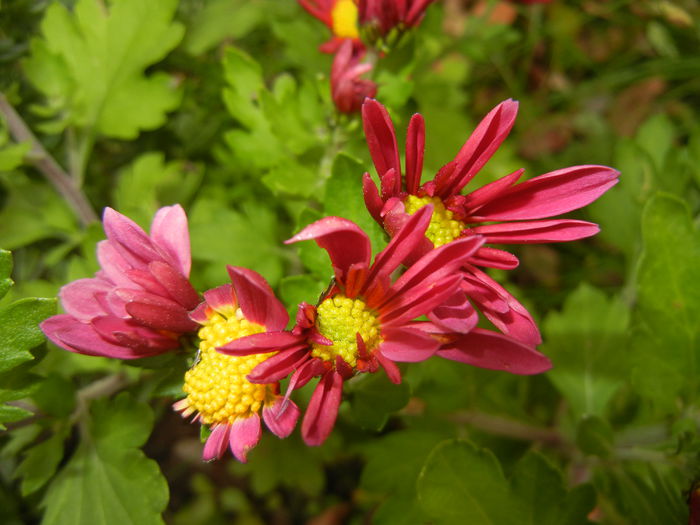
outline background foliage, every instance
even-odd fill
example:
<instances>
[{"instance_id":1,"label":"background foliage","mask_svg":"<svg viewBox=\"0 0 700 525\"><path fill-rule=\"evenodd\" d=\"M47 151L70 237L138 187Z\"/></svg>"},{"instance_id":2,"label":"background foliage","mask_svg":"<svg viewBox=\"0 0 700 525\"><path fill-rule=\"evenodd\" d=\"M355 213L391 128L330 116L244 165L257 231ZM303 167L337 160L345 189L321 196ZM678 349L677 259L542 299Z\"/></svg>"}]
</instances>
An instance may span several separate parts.
<instances>
[{"instance_id":1,"label":"background foliage","mask_svg":"<svg viewBox=\"0 0 700 525\"><path fill-rule=\"evenodd\" d=\"M327 85L331 58L318 52L327 30L290 0L61 0L4 0L0 6L0 186L0 247L0 274L0 522L7 524L289 523L656 524L683 523L688 517L687 493L698 478L700 330L700 132L698 115L700 8L696 1L560 0L544 5L448 0L431 6L422 24L380 63L378 99L388 106L402 134L412 112L422 112L427 124L426 175L451 159L482 115L509 96L520 101L520 115L512 135L480 175L481 184L523 166L530 176L573 164L607 164L622 170L621 183L580 215L600 223L602 233L582 243L520 247L521 268L507 275L496 273L539 318L553 371L537 377L518 377L439 360L404 366L405 384L396 388L381 374L351 381L335 432L322 448L307 449L296 434L283 442L267 435L245 465L230 459L202 464L199 431L170 410L188 364L179 354L129 363L71 354L46 344L36 324L57 310L54 298L61 285L96 271L95 245L103 236L94 212L109 204L146 227L157 207L180 202L190 217L195 286L201 290L226 282L225 264L247 266L264 274L292 312L299 301L317 297L330 279L326 255L308 242L291 248L281 243L302 226L326 214L344 215L367 229L377 249L386 241L363 207L359 177L370 165L358 118L335 114ZM33 134L16 141L8 132L11 103ZM89 202L70 206L59 189L66 180L83 190Z\"/></svg>"}]
</instances>

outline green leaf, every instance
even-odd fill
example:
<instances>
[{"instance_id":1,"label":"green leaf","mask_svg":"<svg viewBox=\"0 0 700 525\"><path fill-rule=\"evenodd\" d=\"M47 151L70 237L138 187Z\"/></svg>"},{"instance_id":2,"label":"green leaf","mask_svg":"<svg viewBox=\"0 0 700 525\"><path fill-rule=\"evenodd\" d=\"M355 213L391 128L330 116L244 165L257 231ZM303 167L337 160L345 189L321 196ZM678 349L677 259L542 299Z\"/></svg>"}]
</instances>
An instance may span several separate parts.
<instances>
[{"instance_id":1,"label":"green leaf","mask_svg":"<svg viewBox=\"0 0 700 525\"><path fill-rule=\"evenodd\" d=\"M581 451L585 454L597 456L603 458L609 457L612 451L614 435L611 427L608 422L597 416L587 416L580 421L577 429L576 442Z\"/></svg>"},{"instance_id":2,"label":"green leaf","mask_svg":"<svg viewBox=\"0 0 700 525\"><path fill-rule=\"evenodd\" d=\"M392 383L384 373L377 373L364 376L346 390L349 396L352 416L357 423L364 428L377 431L382 429L391 414L404 407L410 398L410 387L404 382L398 385Z\"/></svg>"},{"instance_id":3,"label":"green leaf","mask_svg":"<svg viewBox=\"0 0 700 525\"><path fill-rule=\"evenodd\" d=\"M658 395L654 402L664 403L670 408L673 398L680 392L695 400L698 387L698 356L700 348L700 290L697 285L700 279L700 234L694 225L686 204L676 197L659 194L650 200L644 210L642 225L644 247L637 274L637 308L635 314L637 330L635 340L637 366L633 378L642 396ZM659 386L659 370L653 371L650 366L663 361L663 369L668 370L671 377L685 378L672 384L666 380Z\"/></svg>"},{"instance_id":4,"label":"green leaf","mask_svg":"<svg viewBox=\"0 0 700 525\"><path fill-rule=\"evenodd\" d=\"M26 418L32 415L33 413L20 407L8 405L2 404L4 405L0 405L0 429L5 429L4 423L8 423L18 421Z\"/></svg>"},{"instance_id":5,"label":"green leaf","mask_svg":"<svg viewBox=\"0 0 700 525\"><path fill-rule=\"evenodd\" d=\"M0 372L3 372L33 358L29 350L40 344L45 338L37 325L56 311L56 299L26 298L17 301L0 310L0 348Z\"/></svg>"},{"instance_id":6,"label":"green leaf","mask_svg":"<svg viewBox=\"0 0 700 525\"><path fill-rule=\"evenodd\" d=\"M22 143L6 145L0 149L0 171L11 171L22 165L27 154L31 149L31 142L24 142Z\"/></svg>"},{"instance_id":7,"label":"green leaf","mask_svg":"<svg viewBox=\"0 0 700 525\"><path fill-rule=\"evenodd\" d=\"M11 277L13 266L12 254L9 251L0 249L0 300L4 297L13 284Z\"/></svg>"},{"instance_id":8,"label":"green leaf","mask_svg":"<svg viewBox=\"0 0 700 525\"><path fill-rule=\"evenodd\" d=\"M608 402L627 377L628 369L632 358L627 353L619 351L625 344L630 313L628 309L619 298L606 298L604 293L584 283L568 297L561 313L554 312L549 314L544 323L544 352L552 359L553 369L546 375L565 397L577 415L593 414L603 415Z\"/></svg>"},{"instance_id":9,"label":"green leaf","mask_svg":"<svg viewBox=\"0 0 700 525\"><path fill-rule=\"evenodd\" d=\"M326 185L324 201L324 210L327 215L335 215L354 221L371 239L374 254L378 253L386 244L384 232L376 223L367 210L364 200L362 186L362 176L366 170L359 161L344 153L339 153L334 160L332 168L332 173Z\"/></svg>"},{"instance_id":10,"label":"green leaf","mask_svg":"<svg viewBox=\"0 0 700 525\"><path fill-rule=\"evenodd\" d=\"M509 496L509 486L498 461L490 451L476 448L472 443L460 440L448 440L437 446L429 456L418 479L418 497L423 508L435 523L482 525L500 525L506 523L516 523L515 519L519 516L519 506Z\"/></svg>"},{"instance_id":11,"label":"green leaf","mask_svg":"<svg viewBox=\"0 0 700 525\"><path fill-rule=\"evenodd\" d=\"M138 449L147 439L153 423L153 414L148 406L132 400L124 393L112 401L100 400L93 403L88 426L77 450L68 463L51 482L42 503L45 511L42 523L48 525L68 523L98 525L136 523L145 525L163 523L160 514L165 508L168 498L168 487L156 463L148 458Z\"/></svg>"},{"instance_id":12,"label":"green leaf","mask_svg":"<svg viewBox=\"0 0 700 525\"><path fill-rule=\"evenodd\" d=\"M192 18L184 42L184 47L187 52L193 55L198 55L213 47L226 38L241 38L254 29L261 21L265 14L264 9L260 2L256 0L211 0L204 5L203 9Z\"/></svg>"},{"instance_id":13,"label":"green leaf","mask_svg":"<svg viewBox=\"0 0 700 525\"><path fill-rule=\"evenodd\" d=\"M202 170L193 165L187 165L183 162L165 162L163 152L150 152L141 155L131 164L120 172L114 195L116 205L119 211L137 222L143 227L148 227L157 209L163 206L188 202L202 180Z\"/></svg>"},{"instance_id":14,"label":"green leaf","mask_svg":"<svg viewBox=\"0 0 700 525\"><path fill-rule=\"evenodd\" d=\"M17 468L15 474L22 477L21 490L23 496L31 494L41 488L55 473L58 466L64 455L64 442L67 436L67 431L60 431L53 434L47 439L27 450L23 460Z\"/></svg>"},{"instance_id":15,"label":"green leaf","mask_svg":"<svg viewBox=\"0 0 700 525\"><path fill-rule=\"evenodd\" d=\"M126 139L134 139L141 130L158 128L165 122L165 113L178 106L181 94L174 88L171 77L160 72L145 77L144 70L162 59L177 45L184 33L184 26L172 21L177 2L173 0L156 0L145 2L138 0L121 0L105 4L97 0L78 0L72 13L58 1L47 8L42 25L43 40L34 40L30 59L25 64L28 77L49 99L49 111L53 114L66 113L62 125L70 124L108 136Z\"/></svg>"},{"instance_id":16,"label":"green leaf","mask_svg":"<svg viewBox=\"0 0 700 525\"><path fill-rule=\"evenodd\" d=\"M297 305L303 301L311 304L315 303L328 284L322 282L310 275L297 275L285 277L280 281L279 290L279 294L280 298L287 307L291 317L296 313Z\"/></svg>"},{"instance_id":17,"label":"green leaf","mask_svg":"<svg viewBox=\"0 0 700 525\"><path fill-rule=\"evenodd\" d=\"M513 497L518 499L522 504L522 512L518 521L524 524L537 525L571 525L587 523L587 515L593 508L595 504L595 494L590 485L580 486L574 491L567 493L561 474L543 455L537 452L529 452L517 462L511 478Z\"/></svg>"}]
</instances>

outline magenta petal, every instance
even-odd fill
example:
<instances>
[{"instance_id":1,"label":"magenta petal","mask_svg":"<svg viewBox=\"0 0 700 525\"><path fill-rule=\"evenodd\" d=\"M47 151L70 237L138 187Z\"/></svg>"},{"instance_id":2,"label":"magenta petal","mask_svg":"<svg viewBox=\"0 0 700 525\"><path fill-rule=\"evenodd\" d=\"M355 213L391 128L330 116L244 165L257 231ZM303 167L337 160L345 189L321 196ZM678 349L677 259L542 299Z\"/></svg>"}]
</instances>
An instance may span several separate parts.
<instances>
[{"instance_id":1,"label":"magenta petal","mask_svg":"<svg viewBox=\"0 0 700 525\"><path fill-rule=\"evenodd\" d=\"M463 265L469 258L483 243L483 238L475 237L461 238L446 244L424 255L409 268L392 286L392 293L398 294L417 286L425 286L453 273Z\"/></svg>"},{"instance_id":2,"label":"magenta petal","mask_svg":"<svg viewBox=\"0 0 700 525\"><path fill-rule=\"evenodd\" d=\"M336 420L342 395L343 379L336 371L332 370L324 375L314 390L302 423L302 435L306 444L310 446L320 446L330 434Z\"/></svg>"},{"instance_id":3,"label":"magenta petal","mask_svg":"<svg viewBox=\"0 0 700 525\"><path fill-rule=\"evenodd\" d=\"M261 436L261 424L259 415L253 412L249 417L245 418L238 417L231 426L229 438L230 449L236 458L241 462L247 462L247 452L258 444Z\"/></svg>"},{"instance_id":4,"label":"magenta petal","mask_svg":"<svg viewBox=\"0 0 700 525\"><path fill-rule=\"evenodd\" d=\"M274 332L266 332L254 334L236 339L216 349L222 353L240 356L262 353L266 353L283 349L303 342L304 338L287 331L278 331Z\"/></svg>"},{"instance_id":5,"label":"magenta petal","mask_svg":"<svg viewBox=\"0 0 700 525\"><path fill-rule=\"evenodd\" d=\"M263 384L277 382L287 377L294 371L302 367L309 358L309 350L307 345L299 346L300 347L288 349L270 357L256 366L247 377L250 382L258 384ZM303 385L298 385L299 388Z\"/></svg>"},{"instance_id":6,"label":"magenta petal","mask_svg":"<svg viewBox=\"0 0 700 525\"><path fill-rule=\"evenodd\" d=\"M168 295L187 310L193 309L200 301L200 297L194 289L187 278L169 264L161 261L154 261L149 264L149 270L158 283L162 285L167 291Z\"/></svg>"},{"instance_id":7,"label":"magenta petal","mask_svg":"<svg viewBox=\"0 0 700 525\"><path fill-rule=\"evenodd\" d=\"M507 136L512 128L517 114L518 103L512 100L507 100L502 102L488 113L480 123L459 151L455 158L455 169L449 176L441 179L436 178L437 188L436 194L442 198L446 198L459 192L489 160Z\"/></svg>"},{"instance_id":8,"label":"magenta petal","mask_svg":"<svg viewBox=\"0 0 700 525\"><path fill-rule=\"evenodd\" d=\"M500 269L510 270L516 268L519 264L518 258L509 252L487 246L481 246L469 259L469 263L478 266Z\"/></svg>"},{"instance_id":9,"label":"magenta petal","mask_svg":"<svg viewBox=\"0 0 700 525\"><path fill-rule=\"evenodd\" d=\"M164 351L179 348L180 344L176 338L140 325L135 321L130 319L126 320L111 316L93 318L91 324L95 331L106 341L137 350L141 354L155 355Z\"/></svg>"},{"instance_id":10,"label":"magenta petal","mask_svg":"<svg viewBox=\"0 0 700 525\"><path fill-rule=\"evenodd\" d=\"M125 307L130 316L145 326L157 330L164 330L179 333L183 333L193 331L197 329L197 324L191 320L186 309L172 301L148 294L134 295L128 299ZM116 293L124 299L126 291L120 290Z\"/></svg>"},{"instance_id":11,"label":"magenta petal","mask_svg":"<svg viewBox=\"0 0 700 525\"><path fill-rule=\"evenodd\" d=\"M406 175L405 174L406 190L409 194L417 194L420 184L423 166L425 142L425 125L423 117L419 114L414 114L409 123L406 140L405 167Z\"/></svg>"},{"instance_id":12,"label":"magenta petal","mask_svg":"<svg viewBox=\"0 0 700 525\"><path fill-rule=\"evenodd\" d=\"M152 261L163 259L160 255L154 248L150 238L146 234L136 223L127 217L117 212L110 207L105 208L103 217L104 229L108 239L113 246L128 263L135 266L142 266Z\"/></svg>"},{"instance_id":13,"label":"magenta petal","mask_svg":"<svg viewBox=\"0 0 700 525\"><path fill-rule=\"evenodd\" d=\"M224 453L229 443L230 426L227 424L221 424L214 427L206 442L203 450L202 459L205 461L211 461L220 458Z\"/></svg>"},{"instance_id":14,"label":"magenta petal","mask_svg":"<svg viewBox=\"0 0 700 525\"><path fill-rule=\"evenodd\" d=\"M189 317L194 321L199 324L205 324L209 319L208 311L211 309L205 300L197 306L194 310L189 313Z\"/></svg>"},{"instance_id":15,"label":"magenta petal","mask_svg":"<svg viewBox=\"0 0 700 525\"><path fill-rule=\"evenodd\" d=\"M436 354L441 357L483 368L495 370L501 370L516 374L527 375L540 373L550 369L552 365L549 359L529 345L524 344L508 336L478 328L467 334L462 334L454 341L442 347Z\"/></svg>"},{"instance_id":16,"label":"magenta petal","mask_svg":"<svg viewBox=\"0 0 700 525\"><path fill-rule=\"evenodd\" d=\"M402 324L418 317L426 315L445 301L458 290L462 279L460 274L455 273L444 277L436 282L425 283L425 286L417 286L404 291L399 295L395 296L393 300L384 305L379 317L383 325L393 325Z\"/></svg>"},{"instance_id":17,"label":"magenta petal","mask_svg":"<svg viewBox=\"0 0 700 525\"><path fill-rule=\"evenodd\" d=\"M421 330L405 326L400 328L386 329L381 332L384 339L383 343L378 348L377 352L381 352L382 356L393 361L402 362L418 362L423 361L431 357L439 348L441 343L435 338Z\"/></svg>"},{"instance_id":18,"label":"magenta petal","mask_svg":"<svg viewBox=\"0 0 700 525\"><path fill-rule=\"evenodd\" d=\"M103 277L120 287L133 287L133 282L128 276L128 271L134 268L120 253L110 241L104 240L97 243L97 257L100 264ZM141 269L146 269L146 264L141 264L137 267Z\"/></svg>"},{"instance_id":19,"label":"magenta petal","mask_svg":"<svg viewBox=\"0 0 700 525\"><path fill-rule=\"evenodd\" d=\"M187 217L180 204L161 208L155 215L151 225L150 235L153 241L159 249L167 254L168 258L176 264L177 268L183 276L189 277L191 262L190 242Z\"/></svg>"},{"instance_id":20,"label":"magenta petal","mask_svg":"<svg viewBox=\"0 0 700 525\"><path fill-rule=\"evenodd\" d=\"M106 340L98 334L92 326L81 322L69 315L62 314L51 317L40 324L40 328L53 343L66 350L87 355L109 357L121 359L135 359L164 352L166 350L141 351L136 349L115 344Z\"/></svg>"},{"instance_id":21,"label":"magenta petal","mask_svg":"<svg viewBox=\"0 0 700 525\"><path fill-rule=\"evenodd\" d=\"M246 319L250 321L266 327L270 331L284 330L290 318L284 306L277 298L265 279L255 271L240 267L226 266L233 284L234 292L240 307Z\"/></svg>"},{"instance_id":22,"label":"magenta petal","mask_svg":"<svg viewBox=\"0 0 700 525\"><path fill-rule=\"evenodd\" d=\"M388 358L382 355L380 351L375 351L373 355L384 369L387 376L392 383L397 384L401 384L401 373L397 365L392 361Z\"/></svg>"},{"instance_id":23,"label":"magenta petal","mask_svg":"<svg viewBox=\"0 0 700 525\"><path fill-rule=\"evenodd\" d=\"M277 397L271 405L266 405L263 409L263 418L268 429L280 438L284 438L291 434L295 426L301 411L294 402L290 401L284 403L282 397Z\"/></svg>"},{"instance_id":24,"label":"magenta petal","mask_svg":"<svg viewBox=\"0 0 700 525\"><path fill-rule=\"evenodd\" d=\"M381 212L384 203L380 197L378 189L376 185L369 174L370 173L365 173L362 180L363 190L363 194L366 206L370 214L378 224L382 225Z\"/></svg>"},{"instance_id":25,"label":"magenta petal","mask_svg":"<svg viewBox=\"0 0 700 525\"><path fill-rule=\"evenodd\" d=\"M363 263L369 266L371 254L371 247L369 239L365 233L353 222L339 217L331 216L312 223L285 243L291 243L306 240L315 240L319 246L327 251L336 271L336 277L341 283L350 266L359 263Z\"/></svg>"},{"instance_id":26,"label":"magenta petal","mask_svg":"<svg viewBox=\"0 0 700 525\"><path fill-rule=\"evenodd\" d=\"M64 310L72 316L82 321L88 321L93 318L107 313L96 297L99 294L106 294L113 288L112 284L102 279L96 278L87 278L78 280L62 287L59 293L60 300Z\"/></svg>"},{"instance_id":27,"label":"magenta petal","mask_svg":"<svg viewBox=\"0 0 700 525\"><path fill-rule=\"evenodd\" d=\"M514 172L484 186L464 196L463 205L465 215L472 215L478 208L491 201L498 198L503 191L513 185L524 173L524 169L519 169Z\"/></svg>"},{"instance_id":28,"label":"magenta petal","mask_svg":"<svg viewBox=\"0 0 700 525\"><path fill-rule=\"evenodd\" d=\"M397 142L392 121L385 107L373 99L366 99L362 106L363 127L369 151L380 179L388 170L393 169L400 181L401 168ZM391 197L400 191L400 187L386 187L382 186L382 194L388 193Z\"/></svg>"},{"instance_id":29,"label":"magenta petal","mask_svg":"<svg viewBox=\"0 0 700 525\"><path fill-rule=\"evenodd\" d=\"M474 221L526 220L546 218L558 215L583 207L596 199L618 182L619 172L609 167L592 165L584 165L566 168L542 175L511 187L502 192L499 197L479 209L473 217Z\"/></svg>"},{"instance_id":30,"label":"magenta petal","mask_svg":"<svg viewBox=\"0 0 700 525\"><path fill-rule=\"evenodd\" d=\"M389 275L420 246L425 238L424 234L429 225L433 210L432 205L427 205L408 217L406 221L399 231L395 234L384 249L376 256L367 278L367 282L371 282L378 276L385 275Z\"/></svg>"},{"instance_id":31,"label":"magenta petal","mask_svg":"<svg viewBox=\"0 0 700 525\"><path fill-rule=\"evenodd\" d=\"M208 306L215 311L226 315L230 315L232 314L231 310L235 310L238 306L234 296L232 284L226 284L215 288L208 290L203 293L205 300L205 306Z\"/></svg>"},{"instance_id":32,"label":"magenta petal","mask_svg":"<svg viewBox=\"0 0 700 525\"><path fill-rule=\"evenodd\" d=\"M475 227L472 231L485 237L487 243L502 244L563 242L581 239L595 235L600 230L598 225L589 222L576 220L543 220L539 221L509 222Z\"/></svg>"},{"instance_id":33,"label":"magenta petal","mask_svg":"<svg viewBox=\"0 0 700 525\"><path fill-rule=\"evenodd\" d=\"M460 289L447 300L434 309L428 316L431 321L447 332L466 333L475 328L478 322L478 315L476 311L472 306L466 294Z\"/></svg>"}]
</instances>

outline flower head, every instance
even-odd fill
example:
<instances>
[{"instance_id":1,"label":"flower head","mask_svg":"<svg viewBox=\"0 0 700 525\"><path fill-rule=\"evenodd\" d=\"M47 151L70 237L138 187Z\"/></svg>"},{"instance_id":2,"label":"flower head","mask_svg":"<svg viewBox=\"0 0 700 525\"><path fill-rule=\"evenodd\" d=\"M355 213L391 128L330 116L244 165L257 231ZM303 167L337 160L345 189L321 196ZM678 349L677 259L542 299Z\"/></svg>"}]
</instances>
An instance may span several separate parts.
<instances>
[{"instance_id":1,"label":"flower head","mask_svg":"<svg viewBox=\"0 0 700 525\"><path fill-rule=\"evenodd\" d=\"M363 49L363 45L360 39L358 24L358 8L355 0L299 0L299 4L310 14L325 24L333 32L330 40L321 45L320 50L326 53L336 53L344 42L350 42L355 51Z\"/></svg>"},{"instance_id":2,"label":"flower head","mask_svg":"<svg viewBox=\"0 0 700 525\"><path fill-rule=\"evenodd\" d=\"M368 63L362 63L361 59L364 52L357 53L350 42L343 42L334 58L331 73L331 95L336 108L342 113L354 113L359 112L366 97L376 96L377 85L372 81L361 77L372 69L372 65Z\"/></svg>"},{"instance_id":3,"label":"flower head","mask_svg":"<svg viewBox=\"0 0 700 525\"><path fill-rule=\"evenodd\" d=\"M515 256L490 245L571 241L591 236L598 232L598 226L586 221L548 218L580 208L595 200L617 182L619 173L612 168L594 165L575 166L547 173L516 185L524 170L517 171L464 195L461 191L479 172L511 131L517 112L517 102L507 100L498 105L483 119L452 161L443 166L433 179L421 184L425 138L424 120L418 113L410 120L406 141L405 166L403 176L394 127L386 109L376 100L366 100L362 108L364 128L368 146L381 183L381 194L367 172L363 179L365 201L370 214L391 235L396 235L412 214L429 204L433 209L424 249L428 250L477 235L483 237L485 242L462 267L461 295L470 297L488 319L502 331L528 344L538 344L541 340L538 329L527 310L513 297L478 267L513 269L520 263ZM459 296L452 299L459 303Z\"/></svg>"},{"instance_id":4,"label":"flower head","mask_svg":"<svg viewBox=\"0 0 700 525\"><path fill-rule=\"evenodd\" d=\"M373 39L384 37L394 30L402 31L408 28L414 27L420 23L427 8L434 0L358 0L358 7L359 21L363 32L374 37Z\"/></svg>"},{"instance_id":5,"label":"flower head","mask_svg":"<svg viewBox=\"0 0 700 525\"><path fill-rule=\"evenodd\" d=\"M66 314L54 316L41 323L41 329L52 342L69 351L90 355L132 359L156 355L179 347L178 336L195 331L197 325L187 315L201 300L189 282L190 262L189 236L185 211L178 205L161 208L154 217L149 235L130 219L110 208L105 209L103 220L107 240L98 243L97 255L102 269L92 278L81 279L63 287L59 295Z\"/></svg>"},{"instance_id":6,"label":"flower head","mask_svg":"<svg viewBox=\"0 0 700 525\"><path fill-rule=\"evenodd\" d=\"M219 353L215 349L242 337L271 330L278 331L285 328L288 318L287 313L263 278L254 271L241 268L227 267L233 283L205 292L205 300L191 315L202 326L198 333L200 339L198 360L186 374L183 389L188 395L173 406L186 417L195 414L194 419L212 428L203 451L203 459L210 460L221 457L228 446L239 461L246 462L247 451L256 445L261 435L260 410L269 429L279 437L287 437L295 426L299 413L297 406L288 399L285 403L279 393L279 384L275 382L256 384L249 382L246 376L259 364L264 362L275 353L244 356L230 356Z\"/></svg>"},{"instance_id":7,"label":"flower head","mask_svg":"<svg viewBox=\"0 0 700 525\"><path fill-rule=\"evenodd\" d=\"M218 350L230 355L248 355L278 350L277 354L256 367L248 378L255 383L276 381L292 373L288 391L301 387L316 375L321 378L313 394L302 424L302 434L308 445L319 445L325 440L334 425L341 397L343 382L359 372L376 372L383 367L391 380L398 383L401 376L395 361L412 362L425 360L440 350L444 340L437 330L427 329L415 320L437 308L458 290L462 278L455 272L484 242L477 236L461 239L430 252L418 260L402 275L392 283L392 274L404 259L412 255L424 241L432 210L426 207L409 217L404 226L371 263L370 243L366 234L352 222L338 217L327 217L309 225L287 242L313 240L329 254L335 275L333 283L316 306L300 303L294 330L251 335L223 346Z\"/></svg>"}]
</instances>

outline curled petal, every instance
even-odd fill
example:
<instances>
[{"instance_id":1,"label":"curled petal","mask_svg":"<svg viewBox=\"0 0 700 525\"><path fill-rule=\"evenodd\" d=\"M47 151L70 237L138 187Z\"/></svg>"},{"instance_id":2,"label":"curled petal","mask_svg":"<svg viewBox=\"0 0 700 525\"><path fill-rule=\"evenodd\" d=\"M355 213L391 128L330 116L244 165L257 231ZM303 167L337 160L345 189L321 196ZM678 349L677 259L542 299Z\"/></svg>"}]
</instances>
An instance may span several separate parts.
<instances>
[{"instance_id":1,"label":"curled petal","mask_svg":"<svg viewBox=\"0 0 700 525\"><path fill-rule=\"evenodd\" d=\"M385 339L378 349L375 353L380 352L382 356L392 361L405 362L418 362L423 361L431 357L440 347L441 343L429 334L420 330L408 327L403 327L399 329L386 329L381 332Z\"/></svg>"},{"instance_id":2,"label":"curled petal","mask_svg":"<svg viewBox=\"0 0 700 525\"><path fill-rule=\"evenodd\" d=\"M392 197L400 192L400 182L401 168L398 147L394 127L388 112L384 106L374 99L366 99L362 106L362 112L363 126L369 151L379 176L383 177L389 170L393 169L399 181L399 186L386 187L382 183L382 193Z\"/></svg>"},{"instance_id":3,"label":"curled petal","mask_svg":"<svg viewBox=\"0 0 700 525\"><path fill-rule=\"evenodd\" d=\"M265 405L263 409L263 418L268 429L280 438L284 438L291 434L295 426L301 411L294 402L290 401L284 403L282 397L277 397L272 404Z\"/></svg>"},{"instance_id":4,"label":"curled petal","mask_svg":"<svg viewBox=\"0 0 700 525\"><path fill-rule=\"evenodd\" d=\"M410 194L417 194L419 188L423 165L425 142L425 124L422 115L418 114L414 114L409 123L406 141L406 162L405 171L406 191Z\"/></svg>"},{"instance_id":5,"label":"curled petal","mask_svg":"<svg viewBox=\"0 0 700 525\"><path fill-rule=\"evenodd\" d=\"M515 374L528 375L541 373L550 369L552 365L549 359L532 347L505 335L478 328L467 334L461 334L453 341L443 346L436 354L441 357L483 368L506 371Z\"/></svg>"},{"instance_id":6,"label":"curled petal","mask_svg":"<svg viewBox=\"0 0 700 525\"><path fill-rule=\"evenodd\" d=\"M428 314L428 318L436 325L448 332L466 333L475 328L478 322L478 315L476 311L472 306L466 294L460 289L444 302L434 309Z\"/></svg>"},{"instance_id":7,"label":"curled petal","mask_svg":"<svg viewBox=\"0 0 700 525\"><path fill-rule=\"evenodd\" d=\"M291 243L306 240L315 240L318 245L327 251L334 267L337 281L343 282L347 271L352 264L363 263L369 267L371 253L371 247L369 239L365 233L353 222L339 217L331 216L312 223L285 243Z\"/></svg>"},{"instance_id":8,"label":"curled petal","mask_svg":"<svg viewBox=\"0 0 700 525\"><path fill-rule=\"evenodd\" d=\"M234 291L240 307L244 315L248 320L266 327L270 331L283 330L289 321L289 317L284 306L277 298L265 279L255 271L240 267L226 266L232 280Z\"/></svg>"},{"instance_id":9,"label":"curled petal","mask_svg":"<svg viewBox=\"0 0 700 525\"><path fill-rule=\"evenodd\" d=\"M88 321L93 318L107 313L96 297L100 294L106 294L113 288L112 284L102 279L96 278L89 278L87 279L80 279L62 287L59 294L63 308L70 315L81 321Z\"/></svg>"},{"instance_id":10,"label":"curled petal","mask_svg":"<svg viewBox=\"0 0 700 525\"><path fill-rule=\"evenodd\" d=\"M478 266L493 268L510 270L516 268L519 264L518 258L509 252L487 246L481 246L469 259L469 263Z\"/></svg>"},{"instance_id":11,"label":"curled petal","mask_svg":"<svg viewBox=\"0 0 700 525\"><path fill-rule=\"evenodd\" d=\"M204 305L210 307L215 311L227 315L231 315L233 310L235 310L238 306L233 292L233 288L232 284L227 284L205 291L204 294L205 301Z\"/></svg>"},{"instance_id":12,"label":"curled petal","mask_svg":"<svg viewBox=\"0 0 700 525\"><path fill-rule=\"evenodd\" d=\"M370 173L365 173L362 180L363 186L363 194L366 206L369 212L376 222L381 225L382 224L381 211L384 204L380 196L376 185L369 174Z\"/></svg>"}]
</instances>

